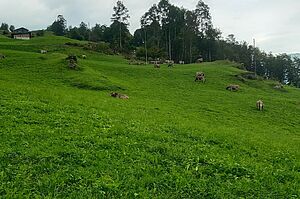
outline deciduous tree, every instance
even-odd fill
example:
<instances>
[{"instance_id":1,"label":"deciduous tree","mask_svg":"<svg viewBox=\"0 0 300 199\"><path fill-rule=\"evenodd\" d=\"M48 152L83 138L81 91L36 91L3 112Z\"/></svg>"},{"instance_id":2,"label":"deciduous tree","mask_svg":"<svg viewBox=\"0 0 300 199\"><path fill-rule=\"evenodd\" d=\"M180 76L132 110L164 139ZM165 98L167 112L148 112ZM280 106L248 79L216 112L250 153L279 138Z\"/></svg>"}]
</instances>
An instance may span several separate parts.
<instances>
[{"instance_id":1,"label":"deciduous tree","mask_svg":"<svg viewBox=\"0 0 300 199\"><path fill-rule=\"evenodd\" d=\"M128 9L125 6L122 1L118 0L117 3L117 5L113 7L114 12L111 19L113 23L117 23L119 26L119 46L121 50L122 48L122 26L125 26L127 30L127 28L129 24L128 19L130 18Z\"/></svg>"}]
</instances>

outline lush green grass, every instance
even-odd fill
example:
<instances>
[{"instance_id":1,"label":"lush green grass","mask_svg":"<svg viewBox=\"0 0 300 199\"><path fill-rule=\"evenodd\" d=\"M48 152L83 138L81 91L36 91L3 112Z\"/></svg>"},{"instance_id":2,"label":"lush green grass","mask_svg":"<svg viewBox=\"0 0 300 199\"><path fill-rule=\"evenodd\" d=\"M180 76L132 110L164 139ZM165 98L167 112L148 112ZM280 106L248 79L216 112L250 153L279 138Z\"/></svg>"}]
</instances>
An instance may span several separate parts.
<instances>
[{"instance_id":1,"label":"lush green grass","mask_svg":"<svg viewBox=\"0 0 300 199\"><path fill-rule=\"evenodd\" d=\"M0 198L33 198L37 197L60 198L226 198L300 198L300 89L286 87L285 92L274 90L272 81L251 81L241 82L234 76L243 72L236 68L233 63L221 62L179 66L170 69L165 66L158 70L150 66L131 66L121 57L103 55L62 45L71 40L61 37L48 36L34 39L30 41L17 41L0 37L0 52L8 57L0 62ZM88 60L79 60L80 69L75 71L68 70L65 58L71 53L88 55ZM207 76L207 84L193 82L195 71L204 71ZM110 91L116 91L129 95L130 100L120 100L109 97ZM241 92L226 92L225 87L232 82L241 85ZM256 111L255 104L261 97L265 103L265 112ZM45 55L37 53L42 48L50 51Z\"/></svg>"}]
</instances>

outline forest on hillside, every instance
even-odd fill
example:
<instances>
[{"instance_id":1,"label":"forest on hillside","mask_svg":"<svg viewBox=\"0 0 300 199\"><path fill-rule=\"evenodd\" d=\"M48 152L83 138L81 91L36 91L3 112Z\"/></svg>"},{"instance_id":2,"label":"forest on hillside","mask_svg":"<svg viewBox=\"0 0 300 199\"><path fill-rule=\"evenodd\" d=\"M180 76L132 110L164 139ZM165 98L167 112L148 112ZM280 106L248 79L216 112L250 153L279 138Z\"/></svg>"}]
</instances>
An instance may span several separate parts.
<instances>
[{"instance_id":1,"label":"forest on hillside","mask_svg":"<svg viewBox=\"0 0 300 199\"><path fill-rule=\"evenodd\" d=\"M53 23L47 27L47 31L53 31L55 35L64 36L78 40L83 40L97 43L97 50L106 52L121 53L125 54L134 59L142 60L146 62L157 60L172 60L176 63L180 62L189 63L194 63L198 60L202 60L210 62L217 60L228 60L241 63L243 68L253 72L267 79L274 79L279 81L284 84L300 87L300 59L296 57L292 57L286 54L275 55L271 53L267 53L254 46L242 41L237 41L233 33L224 38L220 29L216 28L213 24L209 6L203 0L199 0L194 10L189 10L184 8L180 8L172 4L167 0L161 0L152 6L140 19L140 28L135 31L133 35L129 31L129 23L130 13L122 1L118 1L114 7L110 25L97 24L93 27L82 21L78 27L67 26L67 20L60 14ZM14 30L14 26L3 23L0 28L4 34L8 34ZM43 35L40 30L37 35Z\"/></svg>"}]
</instances>

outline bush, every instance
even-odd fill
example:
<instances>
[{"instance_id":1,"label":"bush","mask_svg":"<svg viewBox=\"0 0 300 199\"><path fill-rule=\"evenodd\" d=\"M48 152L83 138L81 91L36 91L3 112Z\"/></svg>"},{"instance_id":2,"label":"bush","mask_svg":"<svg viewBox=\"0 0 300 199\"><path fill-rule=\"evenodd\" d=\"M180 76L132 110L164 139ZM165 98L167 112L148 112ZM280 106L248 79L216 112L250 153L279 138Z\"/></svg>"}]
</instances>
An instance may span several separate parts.
<instances>
[{"instance_id":1,"label":"bush","mask_svg":"<svg viewBox=\"0 0 300 199\"><path fill-rule=\"evenodd\" d=\"M86 50L90 50L106 54L113 54L113 53L108 43L103 42L95 43L89 42L91 43L89 43L86 45L84 45L84 49Z\"/></svg>"},{"instance_id":2,"label":"bush","mask_svg":"<svg viewBox=\"0 0 300 199\"><path fill-rule=\"evenodd\" d=\"M258 78L257 74L256 76L255 73L246 73L242 75L243 78L251 80L257 80Z\"/></svg>"},{"instance_id":3,"label":"bush","mask_svg":"<svg viewBox=\"0 0 300 199\"><path fill-rule=\"evenodd\" d=\"M45 32L44 30L39 30L36 32L36 36L40 37L43 36L44 36Z\"/></svg>"},{"instance_id":4,"label":"bush","mask_svg":"<svg viewBox=\"0 0 300 199\"><path fill-rule=\"evenodd\" d=\"M77 47L82 47L84 46L79 43L68 42L66 43L65 44L65 45Z\"/></svg>"},{"instance_id":5,"label":"bush","mask_svg":"<svg viewBox=\"0 0 300 199\"><path fill-rule=\"evenodd\" d=\"M5 30L1 33L4 35L8 35L9 33L9 31Z\"/></svg>"}]
</instances>

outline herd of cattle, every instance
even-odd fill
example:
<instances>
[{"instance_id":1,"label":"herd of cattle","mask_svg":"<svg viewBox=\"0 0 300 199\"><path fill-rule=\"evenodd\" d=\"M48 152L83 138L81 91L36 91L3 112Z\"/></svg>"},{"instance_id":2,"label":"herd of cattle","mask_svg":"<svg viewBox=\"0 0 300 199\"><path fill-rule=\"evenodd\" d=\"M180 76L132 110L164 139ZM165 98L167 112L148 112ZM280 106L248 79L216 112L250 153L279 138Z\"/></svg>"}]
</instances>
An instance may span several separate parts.
<instances>
[{"instance_id":1,"label":"herd of cattle","mask_svg":"<svg viewBox=\"0 0 300 199\"><path fill-rule=\"evenodd\" d=\"M75 69L77 66L77 56L75 55L70 55L65 59L69 61L69 68L71 69ZM205 83L206 81L206 77L204 72L196 72L195 78L195 82L199 81ZM114 92L110 94L111 96L112 97L122 99L128 99L130 98L126 95ZM233 91L237 91L241 88L240 87L239 85L235 85L231 84L233 85L228 85L226 88L226 90ZM261 111L264 109L264 104L262 100L258 100L256 103L256 108ZM173 67L174 65L174 61L167 60L166 65L167 63L168 67ZM155 61L151 64L154 64L154 68L160 68L160 63L159 63L156 61ZM45 50L40 50L41 55L42 54L46 54L48 52ZM81 57L79 58L85 59L88 57L85 55L81 55ZM4 59L5 57L4 55L0 54L0 59ZM181 61L180 64L184 64L184 61Z\"/></svg>"},{"instance_id":2,"label":"herd of cattle","mask_svg":"<svg viewBox=\"0 0 300 199\"><path fill-rule=\"evenodd\" d=\"M206 81L206 77L204 72L196 72L195 78L195 82L197 82L197 81L205 83ZM115 98L125 99L129 99L130 98L126 95L118 93L113 92L112 94L111 92L111 96ZM233 91L238 91L240 88L240 86L238 85L231 84L226 87L226 90ZM262 100L258 100L256 103L256 108L260 111L262 111L264 108L264 104ZM150 62L154 65L154 68L160 68L160 63L156 62L158 61L152 61L154 62ZM172 61L167 62L165 63L169 66L167 67L172 67L174 66L174 62ZM180 64L184 64L184 62L180 62Z\"/></svg>"},{"instance_id":3,"label":"herd of cattle","mask_svg":"<svg viewBox=\"0 0 300 199\"><path fill-rule=\"evenodd\" d=\"M66 58L69 62L69 68L71 69L75 69L77 66L77 56L71 55L70 55ZM204 72L196 72L195 78L195 82L197 82L197 81L205 83L206 81L206 77ZM113 92L109 95L112 97L122 99L128 99L130 98L126 95L120 93L114 92ZM240 88L240 86L238 85L231 84L226 87L226 90L233 91L238 91ZM264 106L264 104L262 100L258 100L256 104L257 109L261 111L263 110ZM165 64L166 63L168 67L173 67L174 65L174 61L170 60L166 60ZM160 68L160 63L157 61L152 61L154 62L150 62L154 65L154 68ZM79 58L85 59L88 57L85 55L81 55L81 57ZM41 51L42 55L43 54L48 52ZM184 64L184 61L181 61L180 64Z\"/></svg>"},{"instance_id":4,"label":"herd of cattle","mask_svg":"<svg viewBox=\"0 0 300 199\"><path fill-rule=\"evenodd\" d=\"M205 78L205 74L202 72L196 72L195 79L195 81L202 81L204 84L206 80ZM239 85L235 85L231 84L232 85L228 85L226 88L226 90L233 91L237 91L241 88L240 87ZM263 111L264 107L264 104L262 100L258 100L256 103L256 108L261 111Z\"/></svg>"}]
</instances>

